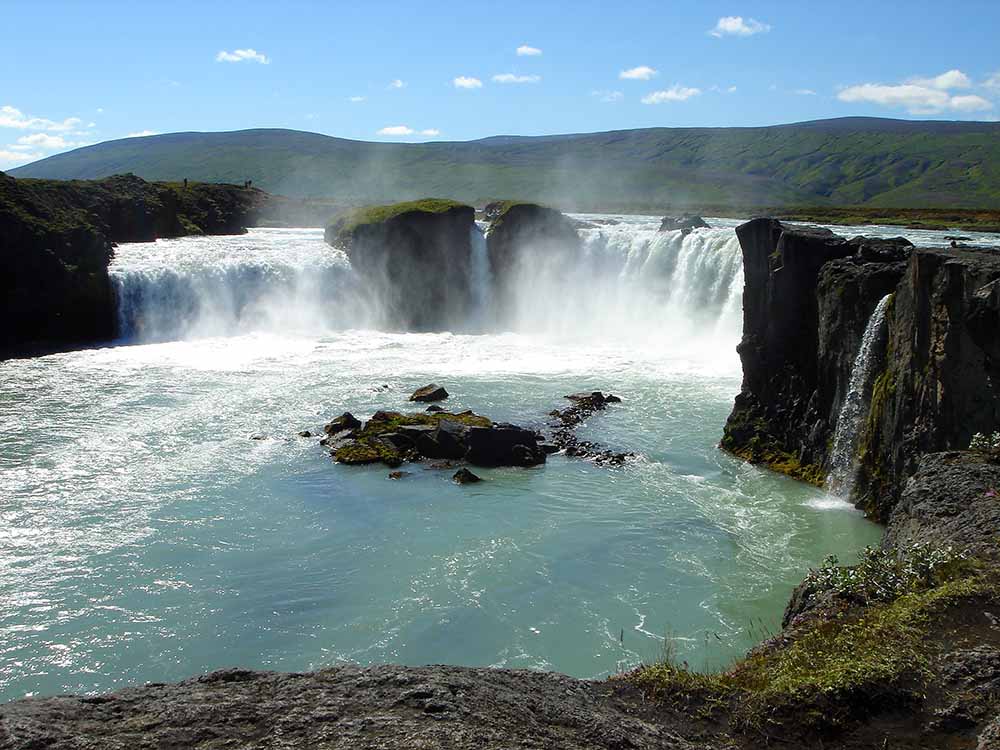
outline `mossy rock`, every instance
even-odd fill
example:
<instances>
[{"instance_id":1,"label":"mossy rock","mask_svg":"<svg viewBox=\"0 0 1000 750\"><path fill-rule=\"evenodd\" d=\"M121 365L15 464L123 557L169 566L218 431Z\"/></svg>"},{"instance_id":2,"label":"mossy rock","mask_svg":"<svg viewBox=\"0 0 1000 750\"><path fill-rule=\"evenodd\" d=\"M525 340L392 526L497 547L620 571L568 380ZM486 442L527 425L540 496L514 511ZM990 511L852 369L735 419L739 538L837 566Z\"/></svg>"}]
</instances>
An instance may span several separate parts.
<instances>
[{"instance_id":1,"label":"mossy rock","mask_svg":"<svg viewBox=\"0 0 1000 750\"><path fill-rule=\"evenodd\" d=\"M472 207L455 200L435 198L426 198L417 200L384 205L370 206L354 209L336 218L327 230L336 236L354 233L359 227L384 223L398 217L411 213L442 214L455 209L462 209L473 211Z\"/></svg>"}]
</instances>

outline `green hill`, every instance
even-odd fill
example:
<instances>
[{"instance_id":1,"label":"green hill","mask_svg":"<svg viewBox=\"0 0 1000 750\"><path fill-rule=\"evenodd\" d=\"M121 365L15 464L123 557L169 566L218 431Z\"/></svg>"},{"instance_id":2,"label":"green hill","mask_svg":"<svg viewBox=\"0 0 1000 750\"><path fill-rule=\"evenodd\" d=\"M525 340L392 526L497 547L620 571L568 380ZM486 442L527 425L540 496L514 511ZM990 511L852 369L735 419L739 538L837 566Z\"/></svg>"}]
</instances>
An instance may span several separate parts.
<instances>
[{"instance_id":1,"label":"green hill","mask_svg":"<svg viewBox=\"0 0 1000 750\"><path fill-rule=\"evenodd\" d=\"M111 141L53 156L11 171L16 177L95 178L128 171L150 180L191 180L241 183L248 178L261 189L291 196L327 196L350 203L412 199L431 194L473 202L511 195L570 208L619 208L643 206L719 206L864 205L886 207L1000 208L1000 123L906 121L870 118L844 118L761 128L659 128L572 135L528 137L499 136L476 141L399 144L361 142L290 130L264 129L214 133L178 133Z\"/></svg>"}]
</instances>

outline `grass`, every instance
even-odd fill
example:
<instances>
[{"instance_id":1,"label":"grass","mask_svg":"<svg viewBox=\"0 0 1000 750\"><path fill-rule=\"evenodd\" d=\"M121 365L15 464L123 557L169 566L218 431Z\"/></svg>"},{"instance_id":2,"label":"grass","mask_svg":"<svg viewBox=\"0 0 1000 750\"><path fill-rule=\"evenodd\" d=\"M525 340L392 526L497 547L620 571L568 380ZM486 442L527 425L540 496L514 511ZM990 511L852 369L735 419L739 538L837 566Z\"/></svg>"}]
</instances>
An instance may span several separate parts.
<instances>
[{"instance_id":1,"label":"grass","mask_svg":"<svg viewBox=\"0 0 1000 750\"><path fill-rule=\"evenodd\" d=\"M471 208L457 201L437 198L426 198L418 200L396 203L387 205L369 206L352 210L334 220L333 227L338 233L347 233L355 231L358 227L383 223L399 216L414 213L441 214L454 209Z\"/></svg>"},{"instance_id":2,"label":"grass","mask_svg":"<svg viewBox=\"0 0 1000 750\"><path fill-rule=\"evenodd\" d=\"M658 700L683 702L728 712L734 725L742 729L766 732L771 725L786 724L800 731L834 728L858 716L903 704L918 696L932 678L932 633L937 616L948 608L996 594L995 585L976 567L960 567L934 581L932 587L905 594L889 601L827 617L813 619L788 642L777 642L755 651L729 669L715 674L694 672L670 659L640 668L624 677Z\"/></svg>"}]
</instances>

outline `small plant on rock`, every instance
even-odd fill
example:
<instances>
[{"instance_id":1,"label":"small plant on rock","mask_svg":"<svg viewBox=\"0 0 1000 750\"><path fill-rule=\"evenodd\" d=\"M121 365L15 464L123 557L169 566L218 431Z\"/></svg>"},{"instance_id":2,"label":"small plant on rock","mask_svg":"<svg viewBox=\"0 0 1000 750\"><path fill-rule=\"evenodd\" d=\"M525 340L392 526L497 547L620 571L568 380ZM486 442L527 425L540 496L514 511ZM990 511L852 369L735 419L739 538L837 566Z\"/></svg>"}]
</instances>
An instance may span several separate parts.
<instances>
[{"instance_id":1,"label":"small plant on rock","mask_svg":"<svg viewBox=\"0 0 1000 750\"><path fill-rule=\"evenodd\" d=\"M807 580L818 593L827 591L864 604L893 601L906 594L930 589L962 573L968 560L967 554L950 546L937 546L929 544L916 544L901 554L869 546L859 554L859 564L849 567L840 566L836 556L829 556L820 568L810 572Z\"/></svg>"},{"instance_id":2,"label":"small plant on rock","mask_svg":"<svg viewBox=\"0 0 1000 750\"><path fill-rule=\"evenodd\" d=\"M995 431L988 437L982 433L977 433L971 438L969 449L974 451L989 452L1000 452L1000 431Z\"/></svg>"}]
</instances>

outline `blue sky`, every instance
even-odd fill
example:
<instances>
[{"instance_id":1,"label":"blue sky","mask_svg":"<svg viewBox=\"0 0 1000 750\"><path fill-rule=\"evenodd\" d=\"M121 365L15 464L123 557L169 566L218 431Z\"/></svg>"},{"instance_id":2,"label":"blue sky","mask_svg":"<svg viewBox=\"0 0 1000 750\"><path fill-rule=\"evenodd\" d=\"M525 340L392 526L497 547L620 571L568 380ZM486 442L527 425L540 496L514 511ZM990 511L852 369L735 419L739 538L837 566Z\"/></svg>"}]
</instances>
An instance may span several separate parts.
<instances>
[{"instance_id":1,"label":"blue sky","mask_svg":"<svg viewBox=\"0 0 1000 750\"><path fill-rule=\"evenodd\" d=\"M142 2L9 0L1 1L3 54L0 58L0 170L78 146L138 134L280 126L357 139L390 141L463 140L498 134L545 134L659 126L748 126L857 115L934 119L997 120L1000 107L1000 2L853 2L593 2L322 2Z\"/></svg>"}]
</instances>

